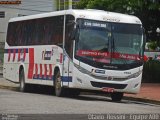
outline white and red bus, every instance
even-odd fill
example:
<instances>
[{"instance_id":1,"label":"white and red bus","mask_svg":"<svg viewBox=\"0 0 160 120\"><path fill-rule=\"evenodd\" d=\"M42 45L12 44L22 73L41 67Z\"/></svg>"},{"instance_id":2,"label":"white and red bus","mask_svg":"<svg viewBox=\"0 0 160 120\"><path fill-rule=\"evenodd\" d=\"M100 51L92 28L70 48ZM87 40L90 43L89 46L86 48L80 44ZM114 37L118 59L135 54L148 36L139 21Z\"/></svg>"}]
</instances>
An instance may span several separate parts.
<instances>
[{"instance_id":1,"label":"white and red bus","mask_svg":"<svg viewBox=\"0 0 160 120\"><path fill-rule=\"evenodd\" d=\"M144 39L142 25L141 21L137 17L128 15L98 10L66 10L64 11L60 11L22 17L13 18L9 21L7 35L5 44L4 65L4 69L3 74L5 79L20 83L20 90L24 91L27 84L37 84L53 86L55 89L56 96L63 96L68 90L72 94L78 94L79 90L89 90L109 92L113 101L119 101L123 98L123 93L136 93L139 91L141 83L143 66L144 44ZM70 89L74 89L72 93Z\"/></svg>"}]
</instances>

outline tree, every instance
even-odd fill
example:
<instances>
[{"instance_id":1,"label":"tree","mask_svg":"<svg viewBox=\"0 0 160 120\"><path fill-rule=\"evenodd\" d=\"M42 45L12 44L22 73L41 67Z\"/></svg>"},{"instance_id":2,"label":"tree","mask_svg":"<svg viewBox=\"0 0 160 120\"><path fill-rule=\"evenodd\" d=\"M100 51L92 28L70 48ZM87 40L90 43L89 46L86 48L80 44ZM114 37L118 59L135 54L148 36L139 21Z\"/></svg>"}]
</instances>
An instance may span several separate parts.
<instances>
[{"instance_id":1,"label":"tree","mask_svg":"<svg viewBox=\"0 0 160 120\"><path fill-rule=\"evenodd\" d=\"M146 30L147 38L153 40L160 40L157 35L156 32L157 27L160 27L160 2L159 0L155 1L157 0L79 0L81 1L77 4L77 8L82 9L86 8L87 9L97 9L109 11L117 12L121 13L134 15L140 18L142 22L144 27Z\"/></svg>"},{"instance_id":2,"label":"tree","mask_svg":"<svg viewBox=\"0 0 160 120\"><path fill-rule=\"evenodd\" d=\"M77 2L79 3L75 6L79 9L82 9L87 8L88 2L92 0L80 0L80 2Z\"/></svg>"}]
</instances>

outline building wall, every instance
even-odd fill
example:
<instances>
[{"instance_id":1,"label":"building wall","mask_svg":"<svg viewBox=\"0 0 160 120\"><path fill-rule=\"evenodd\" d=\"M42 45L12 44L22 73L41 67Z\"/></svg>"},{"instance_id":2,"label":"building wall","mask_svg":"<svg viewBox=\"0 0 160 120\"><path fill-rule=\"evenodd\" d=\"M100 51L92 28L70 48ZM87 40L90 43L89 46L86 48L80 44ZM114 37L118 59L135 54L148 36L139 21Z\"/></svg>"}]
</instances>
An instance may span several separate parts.
<instances>
[{"instance_id":1,"label":"building wall","mask_svg":"<svg viewBox=\"0 0 160 120\"><path fill-rule=\"evenodd\" d=\"M2 10L2 12L4 11L5 12L5 16L4 18L0 18L0 73L2 73L3 65L4 46L4 44L6 37L7 28L9 19L15 17L27 15L37 14L47 12L58 10L57 9L55 4L56 0L43 0L45 1L39 0L21 0L21 4L17 5L8 5L10 4L2 5L1 3L0 8L0 13ZM8 0L4 0L2 1L6 1Z\"/></svg>"},{"instance_id":2,"label":"building wall","mask_svg":"<svg viewBox=\"0 0 160 120\"><path fill-rule=\"evenodd\" d=\"M5 17L4 18L0 18L0 42L4 42L5 40L6 33L7 29L8 22L10 18L15 17L18 15L18 11L15 9L9 9L0 7L0 11L4 11L5 13Z\"/></svg>"},{"instance_id":3,"label":"building wall","mask_svg":"<svg viewBox=\"0 0 160 120\"><path fill-rule=\"evenodd\" d=\"M0 5L0 12L3 11L5 12L5 16L4 18L0 18L0 68L3 61L3 52L4 44L6 37L7 28L9 19L13 17L23 16L28 15L36 14L48 12L59 10L70 9L75 8L75 3L79 1L80 0L43 0L45 1L39 0L21 0L21 4L17 5ZM5 0L3 1L8 1L6 0Z\"/></svg>"},{"instance_id":4,"label":"building wall","mask_svg":"<svg viewBox=\"0 0 160 120\"><path fill-rule=\"evenodd\" d=\"M75 3L79 1L80 0L47 0L43 1L37 0L21 0L21 4L19 5L0 5L0 11L5 11L5 18L0 18L0 42L4 42L5 40L6 33L7 29L7 25L10 18L19 16L28 15L37 14L47 12L59 10L70 9L75 8ZM65 1L65 5L64 7L64 3Z\"/></svg>"},{"instance_id":5,"label":"building wall","mask_svg":"<svg viewBox=\"0 0 160 120\"><path fill-rule=\"evenodd\" d=\"M56 6L56 0L43 0L45 1L39 0L21 0L21 4L17 5L0 5L0 11L5 11L5 18L0 18L0 42L4 42L5 40L6 33L7 29L7 25L10 18L20 16L36 14L47 12L54 11L57 9ZM6 1L8 0L3 0Z\"/></svg>"},{"instance_id":6,"label":"building wall","mask_svg":"<svg viewBox=\"0 0 160 120\"><path fill-rule=\"evenodd\" d=\"M15 9L9 9L1 7L0 6L0 11L3 12L4 12L4 19L2 16L0 19L0 73L2 73L3 67L3 62L4 48L4 44L6 37L7 28L9 19L18 15L18 11Z\"/></svg>"}]
</instances>

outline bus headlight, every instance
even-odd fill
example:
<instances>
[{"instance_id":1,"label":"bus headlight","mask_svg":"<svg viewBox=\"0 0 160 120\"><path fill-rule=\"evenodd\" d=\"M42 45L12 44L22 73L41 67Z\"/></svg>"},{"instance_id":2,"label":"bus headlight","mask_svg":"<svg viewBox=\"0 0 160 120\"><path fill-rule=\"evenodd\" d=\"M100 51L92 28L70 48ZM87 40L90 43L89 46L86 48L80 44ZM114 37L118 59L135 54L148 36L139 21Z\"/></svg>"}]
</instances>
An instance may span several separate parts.
<instances>
[{"instance_id":1,"label":"bus headlight","mask_svg":"<svg viewBox=\"0 0 160 120\"><path fill-rule=\"evenodd\" d=\"M76 64L73 65L81 72L85 74L86 74L90 75L91 73L91 72L87 70Z\"/></svg>"},{"instance_id":2,"label":"bus headlight","mask_svg":"<svg viewBox=\"0 0 160 120\"><path fill-rule=\"evenodd\" d=\"M138 77L142 72L142 70L139 71L133 74L128 76L127 78L129 79Z\"/></svg>"}]
</instances>

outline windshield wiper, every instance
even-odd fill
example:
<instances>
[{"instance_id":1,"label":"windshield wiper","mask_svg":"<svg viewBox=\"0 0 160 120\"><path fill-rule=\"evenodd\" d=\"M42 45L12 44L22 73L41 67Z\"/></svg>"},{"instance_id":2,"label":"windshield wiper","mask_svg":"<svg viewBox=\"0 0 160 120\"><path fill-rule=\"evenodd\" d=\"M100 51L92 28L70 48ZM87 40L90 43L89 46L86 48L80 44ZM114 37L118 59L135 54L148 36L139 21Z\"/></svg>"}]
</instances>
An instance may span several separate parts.
<instances>
[{"instance_id":1,"label":"windshield wiper","mask_svg":"<svg viewBox=\"0 0 160 120\"><path fill-rule=\"evenodd\" d=\"M104 52L108 52L109 50L109 44L107 44L109 43L105 44L105 46L101 49L98 51Z\"/></svg>"}]
</instances>

